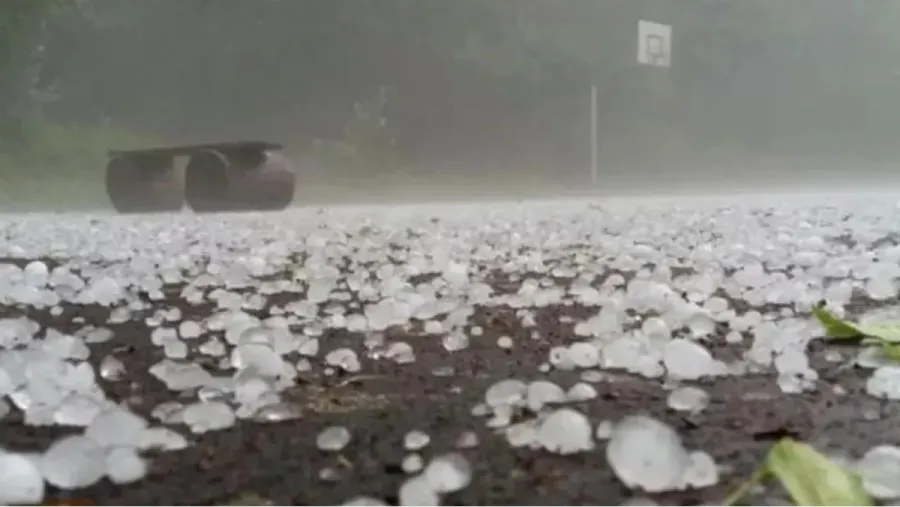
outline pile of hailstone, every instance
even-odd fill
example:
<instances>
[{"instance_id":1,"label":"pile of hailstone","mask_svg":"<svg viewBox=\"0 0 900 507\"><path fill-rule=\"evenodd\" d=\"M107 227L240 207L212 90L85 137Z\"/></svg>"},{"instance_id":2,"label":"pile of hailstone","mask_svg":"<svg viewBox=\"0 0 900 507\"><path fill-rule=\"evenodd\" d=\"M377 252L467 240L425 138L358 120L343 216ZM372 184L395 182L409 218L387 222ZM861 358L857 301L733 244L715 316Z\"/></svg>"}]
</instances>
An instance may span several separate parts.
<instances>
[{"instance_id":1,"label":"pile of hailstone","mask_svg":"<svg viewBox=\"0 0 900 507\"><path fill-rule=\"evenodd\" d=\"M718 470L713 458L703 451L688 452L674 429L655 419L645 416L630 416L616 423L602 422L595 428L586 415L576 409L560 405L570 402L590 399L597 394L589 384L577 383L567 391L557 384L542 380L526 383L516 379L505 379L494 384L486 391L483 404L476 406L473 412L477 415L492 415L487 424L501 431L512 446L539 449L563 455L594 451L599 440L607 440L606 453L608 461L618 477L627 486L651 492L707 487L718 483ZM512 417L523 410L535 416L523 422L512 423Z\"/></svg>"},{"instance_id":2,"label":"pile of hailstone","mask_svg":"<svg viewBox=\"0 0 900 507\"><path fill-rule=\"evenodd\" d=\"M853 216L854 246L832 242L849 228L844 212L822 206L765 208L649 206L593 207L583 201L436 207L428 214L419 206L211 216L176 215L149 217L16 217L0 224L6 239L0 246L0 258L68 259L58 266L35 260L22 267L0 262L0 307L44 309L59 317L64 306L97 305L110 308L109 321L69 334L42 327L26 317L0 318L0 417L14 408L22 412L25 424L75 426L84 431L58 440L42 453L0 452L0 504L41 502L46 482L61 489L80 489L105 478L122 485L142 479L147 472L144 450L178 450L190 444L182 434L143 419L104 395L97 380L125 380L124 364L113 356L103 358L97 371L88 364L92 344L112 340L117 324L140 321L150 329L149 339L166 356L149 371L173 392L195 391L197 400L164 402L151 415L163 425L181 425L194 434L231 428L238 420L277 421L299 417L299 410L280 395L317 361L329 371L359 372L365 359L407 364L416 361L415 346L383 337L388 328L418 326L451 353L464 350L481 332L470 322L478 307L512 307L523 328L534 330L536 310L577 304L597 311L588 319L574 323L574 340L553 346L541 371L581 369L584 381L565 388L547 381L502 380L490 387L474 411L513 445L563 454L596 451L597 442L605 439L608 463L625 485L650 492L709 486L718 480L716 465L706 452L686 450L674 430L658 420L639 415L593 425L584 414L567 403L591 400L597 394L588 382L614 369L673 386L666 403L674 410L697 412L707 407L709 395L685 381L774 371L778 387L787 395L812 390L819 379L806 354L808 344L822 333L805 313L822 298L837 311L859 293L876 302L890 300L898 291L900 247L874 244L900 222L896 206L865 199ZM427 505L471 483L471 467L459 453L407 464L416 473L400 488L401 503ZM873 396L900 400L900 368L868 348L855 362L874 371L866 387ZM362 334L361 349L329 348L323 337L328 329ZM325 428L316 441L323 450L343 449L351 437L345 428ZM714 339L744 348L741 358L727 362L716 359L709 350ZM212 314L198 320L186 319L172 298L193 306L212 305ZM215 375L189 359L193 353L210 357L235 374ZM861 470L875 470L873 463L896 465L892 452L883 449L862 461ZM886 478L867 471L866 482L883 497L893 493ZM275 294L292 296L280 307L270 303ZM514 338L505 335L497 346L515 348ZM298 362L285 359L294 352L304 358Z\"/></svg>"}]
</instances>

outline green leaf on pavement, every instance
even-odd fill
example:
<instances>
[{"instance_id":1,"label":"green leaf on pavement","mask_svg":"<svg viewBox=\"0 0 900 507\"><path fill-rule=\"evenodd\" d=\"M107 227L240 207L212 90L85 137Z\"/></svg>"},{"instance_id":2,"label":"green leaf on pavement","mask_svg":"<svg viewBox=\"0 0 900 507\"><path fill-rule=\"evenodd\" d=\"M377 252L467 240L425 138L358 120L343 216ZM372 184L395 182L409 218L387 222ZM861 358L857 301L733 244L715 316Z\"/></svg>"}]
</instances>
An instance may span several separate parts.
<instances>
[{"instance_id":1,"label":"green leaf on pavement","mask_svg":"<svg viewBox=\"0 0 900 507\"><path fill-rule=\"evenodd\" d=\"M860 338L864 336L860 329L852 323L839 318L829 311L822 305L818 305L813 308L812 312L823 327L828 338Z\"/></svg>"},{"instance_id":2,"label":"green leaf on pavement","mask_svg":"<svg viewBox=\"0 0 900 507\"><path fill-rule=\"evenodd\" d=\"M875 505L873 500L863 488L861 479L857 474L834 462L807 444L789 439L783 439L773 446L766 457L765 468L782 483L795 505L834 506L838 505L851 506L868 506Z\"/></svg>"},{"instance_id":3,"label":"green leaf on pavement","mask_svg":"<svg viewBox=\"0 0 900 507\"><path fill-rule=\"evenodd\" d=\"M781 440L770 449L762 466L755 471L752 476L724 501L724 505L735 505L756 485L771 476L776 477L787 492L794 505L827 506L871 506L876 504L863 487L862 482L857 474L834 462L807 444L787 438Z\"/></svg>"},{"instance_id":4,"label":"green leaf on pavement","mask_svg":"<svg viewBox=\"0 0 900 507\"><path fill-rule=\"evenodd\" d=\"M882 323L864 324L859 324L855 326L863 335L878 339L885 343L896 344L900 344L900 322L880 322Z\"/></svg>"},{"instance_id":5,"label":"green leaf on pavement","mask_svg":"<svg viewBox=\"0 0 900 507\"><path fill-rule=\"evenodd\" d=\"M900 362L900 344L885 344L882 348L883 352L885 356L895 361Z\"/></svg>"},{"instance_id":6,"label":"green leaf on pavement","mask_svg":"<svg viewBox=\"0 0 900 507\"><path fill-rule=\"evenodd\" d=\"M858 324L839 318L827 310L822 305L813 308L813 313L825 329L827 337L839 339L844 338L860 338L867 337L875 339L883 344L900 344L900 322L887 322L867 324Z\"/></svg>"}]
</instances>

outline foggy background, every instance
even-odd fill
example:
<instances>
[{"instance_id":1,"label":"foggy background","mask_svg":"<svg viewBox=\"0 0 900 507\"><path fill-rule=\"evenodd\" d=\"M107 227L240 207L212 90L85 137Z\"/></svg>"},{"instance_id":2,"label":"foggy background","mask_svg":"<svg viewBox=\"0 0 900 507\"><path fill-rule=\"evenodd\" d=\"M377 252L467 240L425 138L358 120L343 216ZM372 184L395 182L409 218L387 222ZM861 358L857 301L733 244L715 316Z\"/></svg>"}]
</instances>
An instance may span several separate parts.
<instances>
[{"instance_id":1,"label":"foggy background","mask_svg":"<svg viewBox=\"0 0 900 507\"><path fill-rule=\"evenodd\" d=\"M589 180L590 85L598 86L600 191L663 193L706 185L765 188L839 181L885 185L900 178L900 1L889 0L299 0L1 0L0 39L0 197L5 204L102 204L105 149L240 139L261 139L285 143L300 172L297 200L352 201L371 197L396 198L445 194L516 195L583 191ZM637 66L637 23L642 19L673 26L672 68Z\"/></svg>"}]
</instances>

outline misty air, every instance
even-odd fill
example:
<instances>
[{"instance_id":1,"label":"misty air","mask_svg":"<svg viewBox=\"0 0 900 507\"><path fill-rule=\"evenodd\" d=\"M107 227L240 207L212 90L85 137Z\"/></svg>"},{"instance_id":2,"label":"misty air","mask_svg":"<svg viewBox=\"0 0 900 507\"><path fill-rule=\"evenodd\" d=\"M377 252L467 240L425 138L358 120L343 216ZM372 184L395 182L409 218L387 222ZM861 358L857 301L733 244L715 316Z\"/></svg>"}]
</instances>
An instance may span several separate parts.
<instances>
[{"instance_id":1,"label":"misty air","mask_svg":"<svg viewBox=\"0 0 900 507\"><path fill-rule=\"evenodd\" d=\"M895 505L900 494L900 0L5 0L0 4L0 505Z\"/></svg>"}]
</instances>

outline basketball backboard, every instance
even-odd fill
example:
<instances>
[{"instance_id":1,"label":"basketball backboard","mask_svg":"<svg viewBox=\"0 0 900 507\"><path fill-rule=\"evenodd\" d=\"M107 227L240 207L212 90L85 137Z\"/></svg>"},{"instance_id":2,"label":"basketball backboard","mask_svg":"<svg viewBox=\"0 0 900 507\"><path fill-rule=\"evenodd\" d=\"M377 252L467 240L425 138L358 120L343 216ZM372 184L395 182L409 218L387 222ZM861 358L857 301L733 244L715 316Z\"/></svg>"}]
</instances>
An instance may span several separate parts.
<instances>
[{"instance_id":1,"label":"basketball backboard","mask_svg":"<svg viewBox=\"0 0 900 507\"><path fill-rule=\"evenodd\" d=\"M659 67L671 67L671 45L672 29L671 25L666 25L648 21L640 20L638 26L638 47L637 60L639 64L648 65Z\"/></svg>"}]
</instances>

